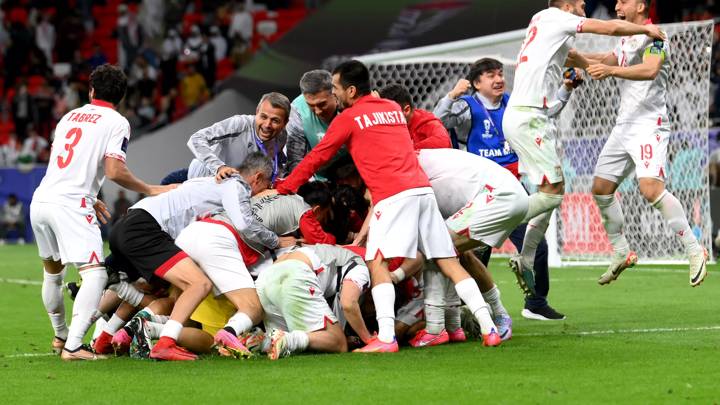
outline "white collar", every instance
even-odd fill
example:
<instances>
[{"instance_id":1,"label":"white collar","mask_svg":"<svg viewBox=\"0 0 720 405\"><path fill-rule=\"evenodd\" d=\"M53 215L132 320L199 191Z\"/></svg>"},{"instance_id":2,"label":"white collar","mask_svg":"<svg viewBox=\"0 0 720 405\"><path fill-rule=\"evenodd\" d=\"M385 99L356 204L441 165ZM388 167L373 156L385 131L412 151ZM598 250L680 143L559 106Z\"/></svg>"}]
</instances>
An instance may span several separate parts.
<instances>
[{"instance_id":1,"label":"white collar","mask_svg":"<svg viewBox=\"0 0 720 405\"><path fill-rule=\"evenodd\" d=\"M494 103L489 99L482 95L481 93L476 91L475 94L477 98L484 106L487 110L496 110L500 108L501 107L502 99L498 102Z\"/></svg>"}]
</instances>

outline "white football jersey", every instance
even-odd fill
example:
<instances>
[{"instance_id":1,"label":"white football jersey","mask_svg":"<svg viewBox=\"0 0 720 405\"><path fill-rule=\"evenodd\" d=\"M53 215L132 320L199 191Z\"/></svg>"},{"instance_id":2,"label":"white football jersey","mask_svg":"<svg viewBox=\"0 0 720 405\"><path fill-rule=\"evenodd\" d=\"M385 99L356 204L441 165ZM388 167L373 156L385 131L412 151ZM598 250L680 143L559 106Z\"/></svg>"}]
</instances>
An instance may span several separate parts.
<instances>
[{"instance_id":1,"label":"white football jersey","mask_svg":"<svg viewBox=\"0 0 720 405\"><path fill-rule=\"evenodd\" d=\"M555 7L550 7L534 15L527 30L525 39L521 47L516 67L513 90L508 105L542 108L547 108L548 104L554 99L558 88L562 82L562 74L569 50L572 48L576 34L582 32L582 27L586 19L563 11Z\"/></svg>"},{"instance_id":2,"label":"white football jersey","mask_svg":"<svg viewBox=\"0 0 720 405\"><path fill-rule=\"evenodd\" d=\"M648 123L652 122L658 124L667 123L667 115L666 98L669 74L669 50L668 41L657 41L645 35L640 34L621 38L613 52L617 58L619 66L628 67L642 63L645 55L655 54L663 58L663 63L660 71L654 80L646 80L638 81L618 79L621 97L621 102L616 123Z\"/></svg>"},{"instance_id":3,"label":"white football jersey","mask_svg":"<svg viewBox=\"0 0 720 405\"><path fill-rule=\"evenodd\" d=\"M93 204L105 178L104 167L104 158L109 157L125 162L127 146L130 135L130 127L127 119L113 109L112 104L99 100L93 100L92 102L69 112L57 124L48 167L45 175L33 196L33 201L50 202L72 207Z\"/></svg>"},{"instance_id":4,"label":"white football jersey","mask_svg":"<svg viewBox=\"0 0 720 405\"><path fill-rule=\"evenodd\" d=\"M238 177L233 176L217 184L215 177L203 177L187 180L175 189L155 196L147 197L133 205L130 209L143 209L153 216L162 229L175 239L185 227L198 218L203 218L219 212L223 210L239 233L248 238L270 248L276 248L278 241L277 236L254 219L250 204L250 193L249 186Z\"/></svg>"},{"instance_id":5,"label":"white football jersey","mask_svg":"<svg viewBox=\"0 0 720 405\"><path fill-rule=\"evenodd\" d=\"M418 152L418 159L421 167L428 177L435 195L437 203L443 218L447 218L453 215L479 194L485 192L502 191L502 189L510 189L516 192L522 191L522 186L512 172L490 160L474 154L454 149L423 149Z\"/></svg>"}]
</instances>

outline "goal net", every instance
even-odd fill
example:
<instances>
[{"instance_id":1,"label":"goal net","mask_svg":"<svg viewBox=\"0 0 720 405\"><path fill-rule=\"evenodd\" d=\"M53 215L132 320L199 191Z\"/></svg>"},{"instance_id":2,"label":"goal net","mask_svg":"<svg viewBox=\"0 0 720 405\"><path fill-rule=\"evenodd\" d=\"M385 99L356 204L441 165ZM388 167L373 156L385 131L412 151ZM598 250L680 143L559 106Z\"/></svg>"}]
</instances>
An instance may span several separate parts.
<instances>
[{"instance_id":1,"label":"goal net","mask_svg":"<svg viewBox=\"0 0 720 405\"><path fill-rule=\"evenodd\" d=\"M708 128L709 82L712 36L712 21L662 25L670 40L670 72L668 106L673 135L669 143L666 186L683 204L693 231L705 247L710 248L711 231L707 165L708 155ZM586 77L585 85L576 90L559 119L566 189L564 201L548 233L551 255L562 258L563 264L607 262L612 249L602 225L600 215L590 192L595 164L602 147L614 125L619 103L619 81L613 78L597 82ZM501 34L438 45L359 57L369 66L376 89L391 83L401 83L409 89L418 108L432 110L439 99L450 91L456 82L468 72L470 63L482 57L494 57L504 63L508 91L512 91L514 61L524 36L524 29ZM643 263L685 261L682 245L660 216L640 195L636 179L632 176L620 185L617 195L623 206L626 221L625 233L633 249L637 251ZM583 52L600 52L612 50L618 38L579 34L574 47Z\"/></svg>"}]
</instances>

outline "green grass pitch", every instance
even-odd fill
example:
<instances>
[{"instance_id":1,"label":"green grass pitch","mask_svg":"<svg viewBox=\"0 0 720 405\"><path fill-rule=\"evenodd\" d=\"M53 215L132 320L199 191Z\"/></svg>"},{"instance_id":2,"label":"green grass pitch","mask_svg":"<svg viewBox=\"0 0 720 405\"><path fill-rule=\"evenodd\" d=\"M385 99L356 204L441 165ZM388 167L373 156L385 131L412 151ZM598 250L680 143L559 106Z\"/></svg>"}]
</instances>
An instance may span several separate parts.
<instances>
[{"instance_id":1,"label":"green grass pitch","mask_svg":"<svg viewBox=\"0 0 720 405\"><path fill-rule=\"evenodd\" d=\"M388 355L300 355L274 362L263 358L244 361L210 357L193 363L164 363L120 358L90 363L65 363L48 354L52 332L40 298L41 267L32 246L0 246L0 392L5 403L211 403L288 403L572 403L720 403L719 375L720 345L719 287L716 266L711 266L708 278L699 288L690 288L684 266L643 266L627 271L617 283L600 288L595 280L604 269L595 267L553 269L551 273L551 303L568 317L566 321L550 323L523 320L520 316L522 297L503 261L494 261L490 267L502 291L504 302L514 319L514 337L499 348L485 348L477 342L420 349L402 348L400 353Z\"/></svg>"}]
</instances>

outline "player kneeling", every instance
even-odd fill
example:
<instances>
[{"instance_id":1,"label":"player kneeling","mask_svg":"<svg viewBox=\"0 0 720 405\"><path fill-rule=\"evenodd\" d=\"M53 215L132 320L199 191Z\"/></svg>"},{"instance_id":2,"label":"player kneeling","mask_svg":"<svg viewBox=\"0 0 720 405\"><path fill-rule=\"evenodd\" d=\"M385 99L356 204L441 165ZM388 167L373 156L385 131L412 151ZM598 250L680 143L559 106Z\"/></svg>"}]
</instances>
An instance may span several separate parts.
<instances>
[{"instance_id":1,"label":"player kneeling","mask_svg":"<svg viewBox=\"0 0 720 405\"><path fill-rule=\"evenodd\" d=\"M362 291L367 289L370 283L368 270L361 258L348 250L336 246L324 245L317 245L310 247L304 247L283 255L269 268L260 273L256 283L257 291L265 313L265 325L270 337L269 359L274 360L308 349L319 352L340 353L348 350L346 337L336 315L328 304L328 300L339 303L342 308L342 313L350 325L362 338L369 340L369 334L359 313L359 306L357 302ZM343 297L339 290L356 286Z\"/></svg>"}]
</instances>

